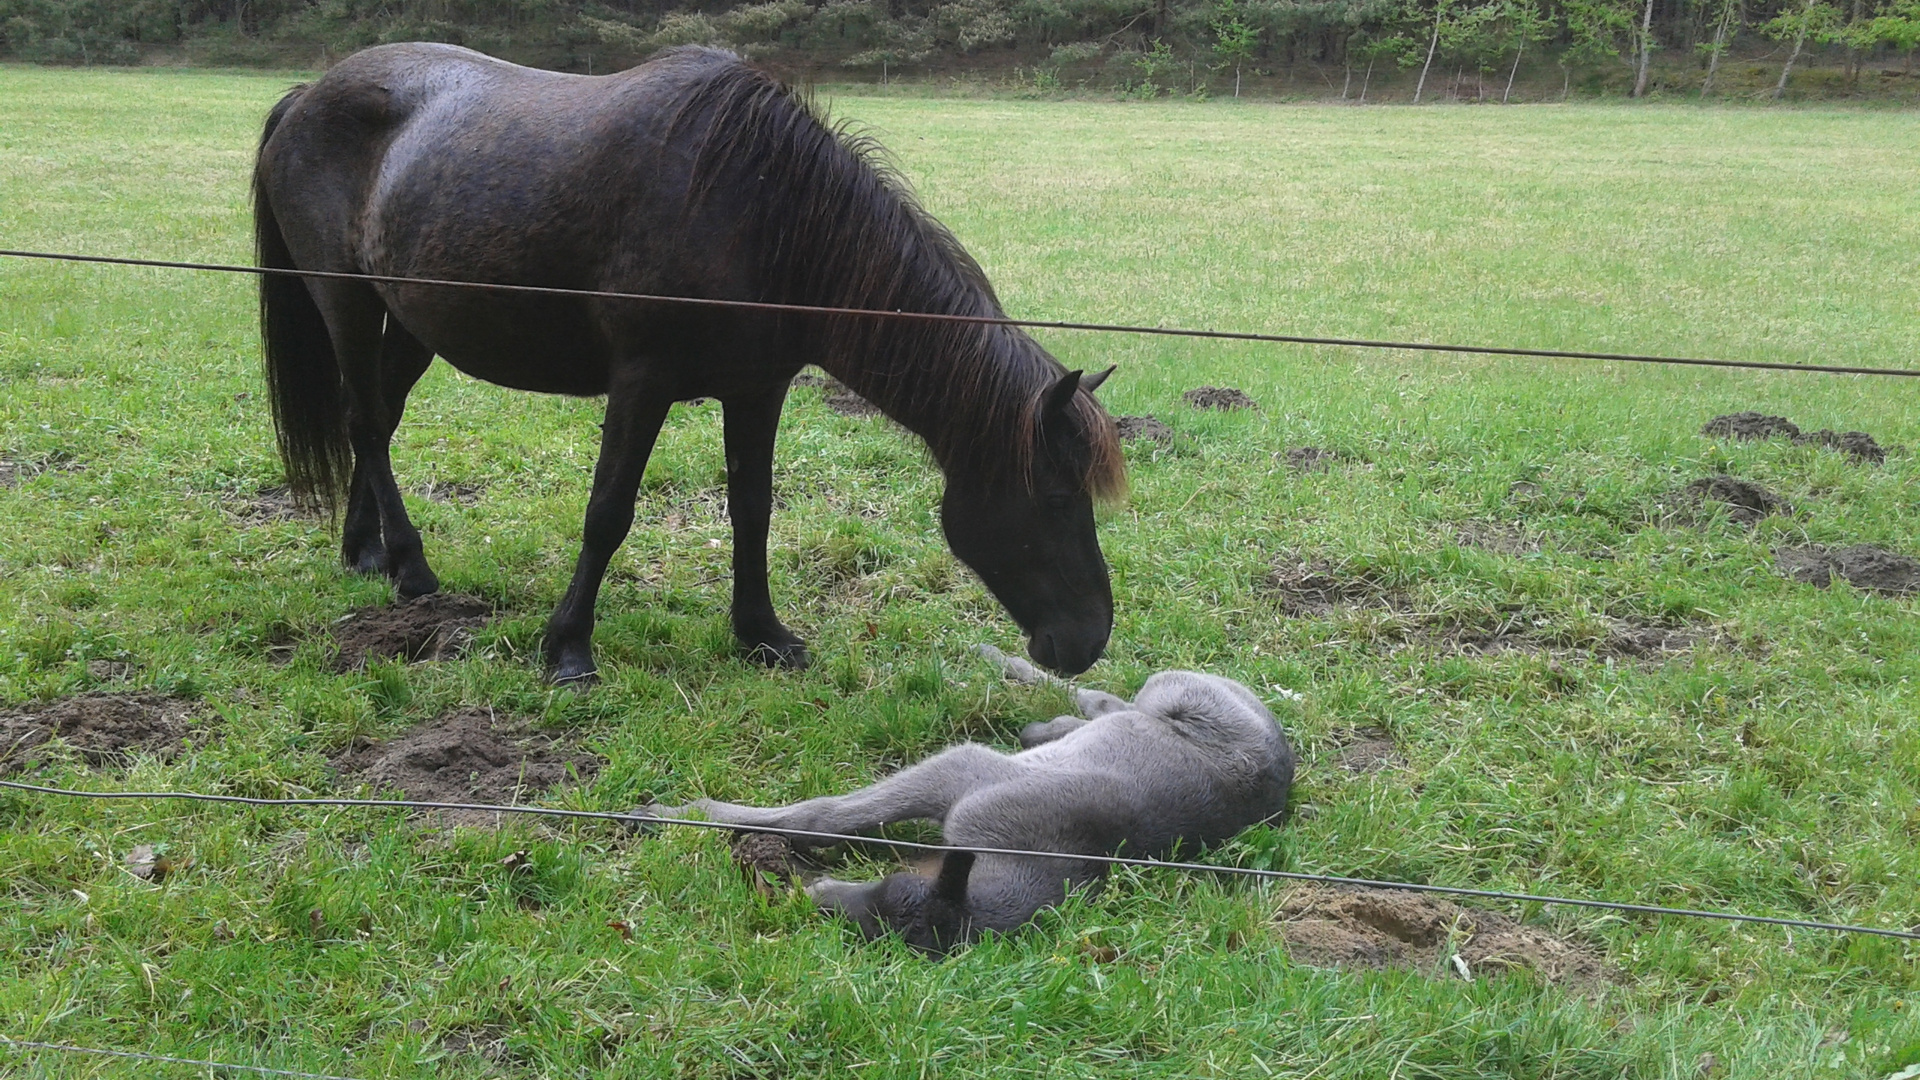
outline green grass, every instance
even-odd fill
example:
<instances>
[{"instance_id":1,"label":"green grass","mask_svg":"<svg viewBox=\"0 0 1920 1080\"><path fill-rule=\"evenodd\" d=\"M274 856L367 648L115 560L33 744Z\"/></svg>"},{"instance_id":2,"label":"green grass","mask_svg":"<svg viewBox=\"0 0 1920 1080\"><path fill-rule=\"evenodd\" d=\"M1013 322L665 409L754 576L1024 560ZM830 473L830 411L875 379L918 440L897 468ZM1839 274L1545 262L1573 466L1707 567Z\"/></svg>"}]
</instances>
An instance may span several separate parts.
<instances>
[{"instance_id":1,"label":"green grass","mask_svg":"<svg viewBox=\"0 0 1920 1080\"><path fill-rule=\"evenodd\" d=\"M1127 693L1155 669L1189 665L1307 695L1281 712L1305 758L1295 800L1318 811L1211 856L1267 866L1907 926L1920 908L1920 635L1913 602L1791 584L1770 569L1777 544L1871 542L1915 553L1920 471L1908 452L1870 469L1806 446L1713 443L1696 432L1711 415L1751 407L1912 447L1920 438L1912 386L1884 380L1047 335L1070 366L1121 365L1102 395L1115 413L1154 413L1179 433L1169 448L1130 447L1133 497L1102 522L1119 605L1112 649L1086 682ZM934 1075L1697 1078L1709 1053L1721 1077L1880 1077L1920 1058L1920 950L1894 941L1553 910L1516 913L1600 950L1619 978L1601 989L1315 969L1290 963L1272 922L1278 890L1132 871L1020 934L933 964L752 892L707 833L629 841L593 826L446 832L387 814L66 802L0 794L0 1034L373 1077ZM651 796L780 800L847 789L961 737L999 743L1065 704L1056 693L1001 688L964 650L1016 631L939 542L936 478L905 438L797 392L781 439L775 597L819 657L808 674L770 673L729 657L717 408L676 408L601 604L602 685L586 696L549 689L530 657L572 560L595 444L596 404L517 395L435 369L416 394L394 450L401 481L483 484L474 505L412 501L442 581L503 609L466 660L340 677L325 670L324 627L389 591L337 569L335 536L315 521L242 522L230 505L280 480L257 369L251 282L208 274L0 264L0 456L50 466L0 491L0 705L96 689L88 660L131 660L137 686L198 698L216 740L174 763L42 772L57 783L274 795L346 791L325 763L354 734L390 735L457 705L487 704L592 746L609 764L565 805L622 810ZM1919 366L1920 115L1586 106L1470 110L850 99L835 108L873 127L1020 315L1799 361ZM244 262L249 253L245 177L260 117L290 77L0 69L0 234L5 246ZM1266 579L1281 556L1322 559L1398 589L1414 609L1469 628L1515 617L1565 648L1555 655L1460 655L1383 612L1289 618ZM1718 518L1682 525L1659 510L1674 489L1721 469L1768 485L1803 511L1747 530ZM1703 643L1662 663L1594 656L1610 619L1693 627ZM191 1071L0 1051L0 1072L28 1077L189 1075ZM1332 757L1343 730L1391 730L1405 767L1354 777ZM134 844L164 844L194 864L155 887L118 868ZM1206 382L1245 388L1259 412L1196 414L1177 395ZM1524 529L1538 549L1504 556L1455 542L1463 524ZM1308 443L1348 455L1328 473L1295 476L1274 455ZM498 1060L448 1048L504 1039ZM300 640L292 663L270 663L269 645Z\"/></svg>"}]
</instances>

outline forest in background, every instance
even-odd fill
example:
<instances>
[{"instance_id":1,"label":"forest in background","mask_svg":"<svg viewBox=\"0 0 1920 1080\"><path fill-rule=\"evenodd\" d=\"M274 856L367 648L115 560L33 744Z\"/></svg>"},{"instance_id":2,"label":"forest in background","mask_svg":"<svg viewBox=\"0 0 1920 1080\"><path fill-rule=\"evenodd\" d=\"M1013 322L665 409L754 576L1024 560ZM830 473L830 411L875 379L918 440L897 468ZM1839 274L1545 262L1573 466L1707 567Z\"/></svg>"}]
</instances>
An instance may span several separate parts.
<instances>
[{"instance_id":1,"label":"forest in background","mask_svg":"<svg viewBox=\"0 0 1920 1080\"><path fill-rule=\"evenodd\" d=\"M1518 80L1525 100L1581 94L1912 98L1919 94L1920 0L779 0L747 4L670 0L0 0L0 58L44 63L320 66L366 45L407 40L453 41L526 64L605 74L673 45L696 43L727 46L796 80L842 82L964 78L1039 92L1092 91L1141 97L1282 94L1353 98L1508 100Z\"/></svg>"}]
</instances>

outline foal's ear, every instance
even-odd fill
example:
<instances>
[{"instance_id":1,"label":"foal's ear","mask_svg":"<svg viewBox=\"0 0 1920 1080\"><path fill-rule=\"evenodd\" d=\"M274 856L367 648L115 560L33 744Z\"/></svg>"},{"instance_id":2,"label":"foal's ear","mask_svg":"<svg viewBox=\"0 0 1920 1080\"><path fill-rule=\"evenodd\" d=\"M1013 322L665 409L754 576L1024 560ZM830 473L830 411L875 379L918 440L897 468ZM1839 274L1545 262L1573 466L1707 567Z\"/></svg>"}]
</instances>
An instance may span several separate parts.
<instances>
[{"instance_id":1,"label":"foal's ear","mask_svg":"<svg viewBox=\"0 0 1920 1080\"><path fill-rule=\"evenodd\" d=\"M1064 414L1080 385L1084 372L1080 370L1071 370L1061 377L1043 393L1041 413L1042 418Z\"/></svg>"},{"instance_id":2,"label":"foal's ear","mask_svg":"<svg viewBox=\"0 0 1920 1080\"><path fill-rule=\"evenodd\" d=\"M955 851L946 853L934 885L934 895L943 901L956 907L964 907L969 876L976 857L973 852Z\"/></svg>"},{"instance_id":3,"label":"foal's ear","mask_svg":"<svg viewBox=\"0 0 1920 1080\"><path fill-rule=\"evenodd\" d=\"M1094 375L1084 378L1079 386L1090 395L1097 390L1114 372L1117 368L1117 363Z\"/></svg>"}]
</instances>

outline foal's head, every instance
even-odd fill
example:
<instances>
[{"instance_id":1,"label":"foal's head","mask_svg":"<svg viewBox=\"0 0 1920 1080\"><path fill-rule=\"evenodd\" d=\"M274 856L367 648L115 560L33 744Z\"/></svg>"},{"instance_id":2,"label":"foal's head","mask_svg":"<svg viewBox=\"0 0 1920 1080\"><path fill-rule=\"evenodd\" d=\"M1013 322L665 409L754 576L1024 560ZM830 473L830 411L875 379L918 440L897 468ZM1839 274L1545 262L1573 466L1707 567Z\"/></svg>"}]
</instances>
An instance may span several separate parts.
<instances>
[{"instance_id":1,"label":"foal's head","mask_svg":"<svg viewBox=\"0 0 1920 1080\"><path fill-rule=\"evenodd\" d=\"M943 525L951 551L972 568L1030 638L1029 653L1036 662L1067 674L1080 674L1100 658L1112 628L1113 603L1108 571L1095 533L1094 500L1117 493L1124 482L1112 422L1090 396L1106 373L1083 379L1081 371L1070 371L1053 382L1035 399L1018 437L1031 441L1013 457L1026 463L1025 475L950 467L942 507Z\"/></svg>"},{"instance_id":2,"label":"foal's head","mask_svg":"<svg viewBox=\"0 0 1920 1080\"><path fill-rule=\"evenodd\" d=\"M937 877L930 878L914 873L896 873L877 882L860 884L825 880L808 889L808 895L823 908L852 921L869 941L897 933L907 945L930 955L943 955L970 937L972 921L966 906L966 888L975 857L971 852L950 852L944 857Z\"/></svg>"}]
</instances>

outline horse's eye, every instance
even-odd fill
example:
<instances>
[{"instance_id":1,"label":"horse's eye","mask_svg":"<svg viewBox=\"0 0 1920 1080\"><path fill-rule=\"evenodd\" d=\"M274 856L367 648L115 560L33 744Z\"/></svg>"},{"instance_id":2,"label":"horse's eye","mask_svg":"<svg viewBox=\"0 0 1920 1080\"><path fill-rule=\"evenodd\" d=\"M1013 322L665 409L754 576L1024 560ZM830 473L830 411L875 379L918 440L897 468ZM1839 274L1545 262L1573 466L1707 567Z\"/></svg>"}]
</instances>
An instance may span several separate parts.
<instances>
[{"instance_id":1,"label":"horse's eye","mask_svg":"<svg viewBox=\"0 0 1920 1080\"><path fill-rule=\"evenodd\" d=\"M1048 507L1055 510L1064 510L1069 508L1071 501L1068 495L1056 493L1046 496L1045 502Z\"/></svg>"}]
</instances>

